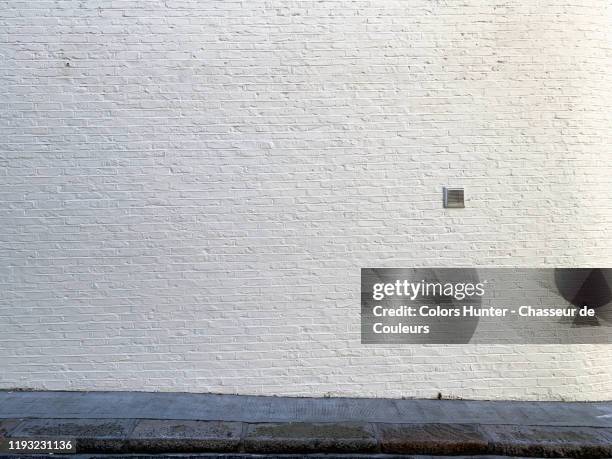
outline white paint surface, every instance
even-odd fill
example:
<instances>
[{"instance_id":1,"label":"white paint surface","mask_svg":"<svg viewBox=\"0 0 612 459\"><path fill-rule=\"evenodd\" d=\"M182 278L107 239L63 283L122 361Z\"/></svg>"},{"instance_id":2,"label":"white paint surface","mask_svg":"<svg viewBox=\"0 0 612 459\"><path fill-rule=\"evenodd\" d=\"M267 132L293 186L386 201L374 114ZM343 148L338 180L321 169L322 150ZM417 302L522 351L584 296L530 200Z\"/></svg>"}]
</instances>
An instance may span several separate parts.
<instances>
[{"instance_id":1,"label":"white paint surface","mask_svg":"<svg viewBox=\"0 0 612 459\"><path fill-rule=\"evenodd\" d=\"M612 141L612 5L606 0L503 1L499 0L247 1L0 0L0 388L148 390L264 394L434 397L438 395L467 398L600 400L612 398L612 355L609 346L362 346L359 341L359 271L360 267L447 266L612 266ZM466 209L442 209L443 186L466 187Z\"/></svg>"}]
</instances>

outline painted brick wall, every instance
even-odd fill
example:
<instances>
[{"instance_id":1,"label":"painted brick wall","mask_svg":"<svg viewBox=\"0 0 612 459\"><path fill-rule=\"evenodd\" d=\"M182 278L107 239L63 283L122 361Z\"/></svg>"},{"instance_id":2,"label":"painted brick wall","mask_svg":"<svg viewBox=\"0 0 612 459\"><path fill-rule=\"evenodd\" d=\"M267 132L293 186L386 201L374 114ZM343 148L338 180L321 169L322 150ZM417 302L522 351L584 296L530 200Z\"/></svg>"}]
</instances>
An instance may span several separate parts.
<instances>
[{"instance_id":1,"label":"painted brick wall","mask_svg":"<svg viewBox=\"0 0 612 459\"><path fill-rule=\"evenodd\" d=\"M0 11L0 388L148 390L265 394L387 396L534 399L612 399L612 354L607 346L361 346L359 340L359 268L367 266L612 266L612 211L612 4L606 0L302 0L90 0L3 0ZM450 211L441 208L442 186L465 186L468 208Z\"/></svg>"}]
</instances>

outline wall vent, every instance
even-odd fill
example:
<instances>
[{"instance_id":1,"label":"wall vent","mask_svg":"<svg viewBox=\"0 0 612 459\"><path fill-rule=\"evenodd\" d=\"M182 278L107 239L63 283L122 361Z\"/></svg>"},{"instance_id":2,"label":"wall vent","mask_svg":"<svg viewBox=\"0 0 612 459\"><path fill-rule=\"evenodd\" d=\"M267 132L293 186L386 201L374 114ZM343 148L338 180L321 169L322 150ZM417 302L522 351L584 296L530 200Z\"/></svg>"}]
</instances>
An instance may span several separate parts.
<instances>
[{"instance_id":1,"label":"wall vent","mask_svg":"<svg viewBox=\"0 0 612 459\"><path fill-rule=\"evenodd\" d=\"M444 208L465 208L464 195L464 188L448 188L444 187Z\"/></svg>"}]
</instances>

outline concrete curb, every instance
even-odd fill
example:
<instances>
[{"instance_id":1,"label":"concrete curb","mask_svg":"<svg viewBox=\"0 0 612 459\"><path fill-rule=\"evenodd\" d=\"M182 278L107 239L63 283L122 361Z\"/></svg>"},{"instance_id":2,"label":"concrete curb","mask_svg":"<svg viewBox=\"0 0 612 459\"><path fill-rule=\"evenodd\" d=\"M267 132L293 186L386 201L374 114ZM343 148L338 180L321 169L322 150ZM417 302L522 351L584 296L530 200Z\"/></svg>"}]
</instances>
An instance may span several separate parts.
<instances>
[{"instance_id":1,"label":"concrete curb","mask_svg":"<svg viewBox=\"0 0 612 459\"><path fill-rule=\"evenodd\" d=\"M242 453L203 453L191 454L171 453L169 454L118 454L74 454L69 456L63 455L55 455L51 457L70 459L150 459L154 458L161 459L249 459L301 459L305 458L312 459L423 459L528 459L524 457L494 456L487 455L481 456L455 456L407 455L369 454L329 454L325 453L321 454L317 453L313 454L264 454ZM39 455L23 455L0 455L1 459L47 459L51 456Z\"/></svg>"},{"instance_id":2,"label":"concrete curb","mask_svg":"<svg viewBox=\"0 0 612 459\"><path fill-rule=\"evenodd\" d=\"M0 420L0 435L4 440L54 438L75 440L77 453L113 454L212 453L286 454L310 454L325 453L348 454L430 455L437 456L478 455L539 457L612 458L612 428L537 426L454 424L327 423L250 423L221 421L73 419Z\"/></svg>"}]
</instances>

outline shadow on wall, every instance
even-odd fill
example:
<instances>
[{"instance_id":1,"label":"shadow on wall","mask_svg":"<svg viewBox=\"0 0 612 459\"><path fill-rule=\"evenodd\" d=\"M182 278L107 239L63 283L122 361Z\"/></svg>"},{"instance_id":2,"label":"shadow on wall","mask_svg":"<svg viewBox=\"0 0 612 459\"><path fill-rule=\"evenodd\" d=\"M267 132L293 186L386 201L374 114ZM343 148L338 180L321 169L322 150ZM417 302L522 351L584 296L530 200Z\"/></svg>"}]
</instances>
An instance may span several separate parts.
<instances>
[{"instance_id":1,"label":"shadow on wall","mask_svg":"<svg viewBox=\"0 0 612 459\"><path fill-rule=\"evenodd\" d=\"M612 307L604 307L609 305L612 300L612 291L609 286L612 282L612 269L601 269L579 268L575 269L555 269L555 284L561 296L573 305L579 308L588 306L596 310L596 317L576 317L574 325L578 326L583 325L593 325L593 322L597 322L599 318L609 321L612 319Z\"/></svg>"}]
</instances>

